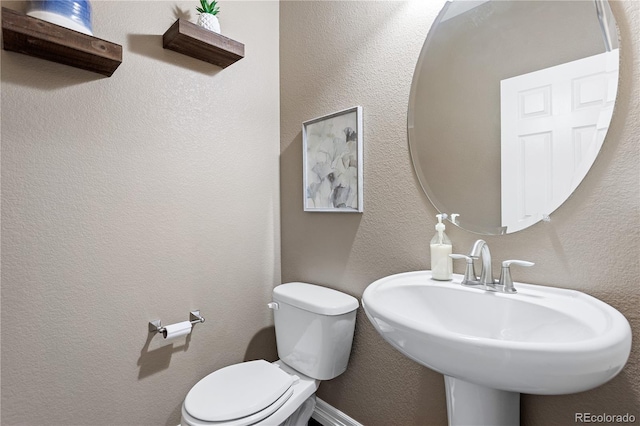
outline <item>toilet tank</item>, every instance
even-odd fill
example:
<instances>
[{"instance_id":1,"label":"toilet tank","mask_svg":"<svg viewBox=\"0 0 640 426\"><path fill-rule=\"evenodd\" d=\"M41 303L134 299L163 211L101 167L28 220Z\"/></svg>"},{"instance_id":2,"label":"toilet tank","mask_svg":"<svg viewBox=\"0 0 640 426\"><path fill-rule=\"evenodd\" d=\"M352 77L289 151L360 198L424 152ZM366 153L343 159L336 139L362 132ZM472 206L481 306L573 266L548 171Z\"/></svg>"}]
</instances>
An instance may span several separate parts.
<instances>
[{"instance_id":1,"label":"toilet tank","mask_svg":"<svg viewBox=\"0 0 640 426\"><path fill-rule=\"evenodd\" d=\"M280 285L274 288L272 300L278 304L273 304L275 328L278 353L280 360L301 373L314 379L323 380L331 379L341 374L346 370L350 354L354 333L356 313L359 303L354 297L332 289L307 283L294 282Z\"/></svg>"}]
</instances>

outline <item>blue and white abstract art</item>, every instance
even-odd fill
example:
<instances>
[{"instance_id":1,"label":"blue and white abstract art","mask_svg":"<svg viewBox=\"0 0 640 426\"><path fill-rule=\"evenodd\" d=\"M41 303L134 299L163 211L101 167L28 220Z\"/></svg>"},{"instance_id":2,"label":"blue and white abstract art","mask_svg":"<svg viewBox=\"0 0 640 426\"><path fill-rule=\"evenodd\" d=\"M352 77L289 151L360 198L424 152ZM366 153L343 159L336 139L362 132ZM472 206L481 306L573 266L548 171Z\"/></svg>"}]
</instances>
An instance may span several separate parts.
<instances>
[{"instance_id":1,"label":"blue and white abstract art","mask_svg":"<svg viewBox=\"0 0 640 426\"><path fill-rule=\"evenodd\" d=\"M333 212L363 212L362 145L362 107L357 106L322 117L303 122L304 199L304 211Z\"/></svg>"}]
</instances>

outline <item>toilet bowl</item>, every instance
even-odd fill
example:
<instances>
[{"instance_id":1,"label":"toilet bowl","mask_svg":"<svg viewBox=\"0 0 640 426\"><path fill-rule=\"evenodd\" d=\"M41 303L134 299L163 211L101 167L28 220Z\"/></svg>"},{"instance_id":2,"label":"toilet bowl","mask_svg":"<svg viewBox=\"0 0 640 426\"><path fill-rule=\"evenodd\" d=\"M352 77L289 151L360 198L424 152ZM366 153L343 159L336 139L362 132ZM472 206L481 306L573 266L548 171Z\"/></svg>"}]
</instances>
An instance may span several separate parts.
<instances>
[{"instance_id":1,"label":"toilet bowl","mask_svg":"<svg viewBox=\"0 0 640 426\"><path fill-rule=\"evenodd\" d=\"M187 395L182 405L182 426L247 426L251 425L278 426L295 417L298 424L305 424L311 414L307 401L313 404L315 393L321 381L336 377L346 370L352 344L356 311L359 305L357 299L332 289L310 284L296 282L277 286L273 292L273 301L268 306L273 309L279 360L273 363L262 360L250 361L225 367L210 374L194 385Z\"/></svg>"},{"instance_id":2,"label":"toilet bowl","mask_svg":"<svg viewBox=\"0 0 640 426\"><path fill-rule=\"evenodd\" d=\"M182 426L202 426L221 425L230 426L265 425L273 426L281 424L295 412L302 403L315 394L320 382L296 372L278 360L272 364L262 360L258 360L229 366L215 372L201 380L189 393L182 406ZM239 367L223 377L215 375L233 367ZM279 371L280 378L269 369ZM254 392L248 394L248 389ZM204 395L209 395L209 399Z\"/></svg>"}]
</instances>

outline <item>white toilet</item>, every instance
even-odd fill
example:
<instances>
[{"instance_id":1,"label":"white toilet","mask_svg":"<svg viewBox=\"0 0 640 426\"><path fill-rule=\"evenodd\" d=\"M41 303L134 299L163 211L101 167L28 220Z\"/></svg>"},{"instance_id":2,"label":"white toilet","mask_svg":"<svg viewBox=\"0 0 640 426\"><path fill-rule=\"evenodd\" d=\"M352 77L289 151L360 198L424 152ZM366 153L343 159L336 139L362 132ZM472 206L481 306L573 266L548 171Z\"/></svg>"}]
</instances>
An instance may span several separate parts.
<instances>
[{"instance_id":1,"label":"white toilet","mask_svg":"<svg viewBox=\"0 0 640 426\"><path fill-rule=\"evenodd\" d=\"M245 362L225 367L210 374L193 386L182 405L182 426L210 426L214 425L241 426L251 425L276 426L283 424L289 418L296 419L296 424L306 424L313 410L315 394L321 380L327 380L338 376L346 370L351 349L355 325L356 311L359 305L357 299L341 292L316 285L294 282L277 286L273 292L273 301L268 306L274 310L274 317L279 360L273 363L262 360Z\"/></svg>"}]
</instances>

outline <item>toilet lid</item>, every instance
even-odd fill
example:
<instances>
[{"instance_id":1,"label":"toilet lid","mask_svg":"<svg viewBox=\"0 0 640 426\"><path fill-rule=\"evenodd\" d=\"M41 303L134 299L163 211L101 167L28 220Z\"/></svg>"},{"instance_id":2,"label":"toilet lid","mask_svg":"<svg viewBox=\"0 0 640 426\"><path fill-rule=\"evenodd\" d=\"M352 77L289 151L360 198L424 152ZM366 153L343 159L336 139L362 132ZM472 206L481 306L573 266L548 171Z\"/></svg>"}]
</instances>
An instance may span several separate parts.
<instances>
[{"instance_id":1,"label":"toilet lid","mask_svg":"<svg viewBox=\"0 0 640 426\"><path fill-rule=\"evenodd\" d=\"M258 360L233 365L225 367L210 374L198 382L188 393L184 403L185 409L190 415L200 420L213 422L228 421L252 415L268 407L285 394L293 382L293 377L282 370L276 365L263 360Z\"/></svg>"}]
</instances>

